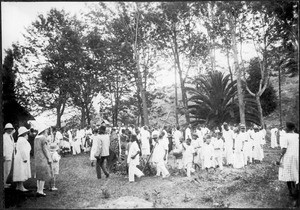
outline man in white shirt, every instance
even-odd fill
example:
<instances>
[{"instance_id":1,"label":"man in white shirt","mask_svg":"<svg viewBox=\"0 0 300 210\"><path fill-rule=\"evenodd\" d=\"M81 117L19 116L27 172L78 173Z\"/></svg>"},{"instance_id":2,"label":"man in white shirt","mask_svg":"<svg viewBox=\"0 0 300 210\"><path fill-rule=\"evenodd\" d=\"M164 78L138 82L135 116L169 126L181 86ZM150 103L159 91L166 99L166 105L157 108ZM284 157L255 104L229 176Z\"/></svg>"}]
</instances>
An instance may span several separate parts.
<instances>
[{"instance_id":1,"label":"man in white shirt","mask_svg":"<svg viewBox=\"0 0 300 210\"><path fill-rule=\"evenodd\" d=\"M273 148L278 147L277 140L277 134L278 130L274 125L270 131L271 131L271 148Z\"/></svg>"},{"instance_id":2,"label":"man in white shirt","mask_svg":"<svg viewBox=\"0 0 300 210\"><path fill-rule=\"evenodd\" d=\"M106 134L106 127L104 126L100 126L99 131L99 140L97 140L97 149L95 153L95 157L99 157L97 159L96 166L96 170L98 167L97 176L99 180L101 177L101 172L100 168L101 168L108 179L109 175L109 174L104 163L105 159L108 160L109 154L110 139L109 134Z\"/></svg>"},{"instance_id":3,"label":"man in white shirt","mask_svg":"<svg viewBox=\"0 0 300 210\"><path fill-rule=\"evenodd\" d=\"M229 129L228 124L225 122L223 125L222 133L225 141L224 144L225 152L225 156L226 164L230 166L230 165L232 166L234 161L233 156L234 158L233 152L233 148L234 134L233 130Z\"/></svg>"},{"instance_id":4,"label":"man in white shirt","mask_svg":"<svg viewBox=\"0 0 300 210\"><path fill-rule=\"evenodd\" d=\"M190 127L192 126L189 124L186 129L185 132L185 140L189 139L188 138L192 139L191 131Z\"/></svg>"},{"instance_id":5,"label":"man in white shirt","mask_svg":"<svg viewBox=\"0 0 300 210\"><path fill-rule=\"evenodd\" d=\"M133 141L129 149L127 160L127 161L129 168L128 179L129 177L129 182L134 182L134 176L136 175L139 177L144 176L143 172L139 170L136 166L139 165L139 159L140 153L141 153L137 142L138 140L135 135L132 136L133 140Z\"/></svg>"},{"instance_id":6,"label":"man in white shirt","mask_svg":"<svg viewBox=\"0 0 300 210\"><path fill-rule=\"evenodd\" d=\"M155 142L154 146L154 150L152 156L152 161L156 166L157 172L156 176L160 176L161 172L163 178L169 177L170 175L166 167L165 162L167 158L167 154L168 148L167 144L165 142L164 143L162 131L158 138L157 134L154 134L152 138L153 138Z\"/></svg>"},{"instance_id":7,"label":"man in white shirt","mask_svg":"<svg viewBox=\"0 0 300 210\"><path fill-rule=\"evenodd\" d=\"M180 130L180 126L177 126L175 131L173 135L174 139L174 142L175 148L179 147L180 141L180 137L182 137L182 132Z\"/></svg>"},{"instance_id":8,"label":"man in white shirt","mask_svg":"<svg viewBox=\"0 0 300 210\"><path fill-rule=\"evenodd\" d=\"M150 136L150 132L148 131L148 127L146 126L144 126L142 130L141 128L141 145L142 155L147 157L148 156L150 155L150 142L149 144Z\"/></svg>"},{"instance_id":9,"label":"man in white shirt","mask_svg":"<svg viewBox=\"0 0 300 210\"><path fill-rule=\"evenodd\" d=\"M11 170L12 165L12 161L14 148L14 140L12 135L14 130L14 128L11 123L7 123L4 128L3 141L3 157L4 161L3 165L4 181L4 188L7 188L11 185L6 183L8 176Z\"/></svg>"}]
</instances>

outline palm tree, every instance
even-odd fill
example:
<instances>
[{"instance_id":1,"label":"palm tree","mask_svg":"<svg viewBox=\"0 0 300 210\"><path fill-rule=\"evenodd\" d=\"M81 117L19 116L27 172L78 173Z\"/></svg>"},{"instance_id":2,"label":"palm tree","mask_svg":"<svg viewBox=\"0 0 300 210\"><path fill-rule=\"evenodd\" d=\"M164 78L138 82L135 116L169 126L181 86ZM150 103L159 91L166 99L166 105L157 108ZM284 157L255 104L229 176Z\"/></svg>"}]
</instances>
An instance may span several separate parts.
<instances>
[{"instance_id":1,"label":"palm tree","mask_svg":"<svg viewBox=\"0 0 300 210\"><path fill-rule=\"evenodd\" d=\"M230 80L230 75L224 75L224 73L217 71L211 71L206 75L200 75L200 77L196 78L192 81L192 84L195 85L195 88L189 87L187 89L188 93L191 95L189 99L189 105L188 107L191 115L192 123L196 124L205 122L209 127L213 127L220 126L224 122L238 122L239 111L238 106L237 100L234 99L237 94L237 84L236 80L232 82ZM254 100L247 97L245 97L246 113L246 121L258 123L256 106Z\"/></svg>"}]
</instances>

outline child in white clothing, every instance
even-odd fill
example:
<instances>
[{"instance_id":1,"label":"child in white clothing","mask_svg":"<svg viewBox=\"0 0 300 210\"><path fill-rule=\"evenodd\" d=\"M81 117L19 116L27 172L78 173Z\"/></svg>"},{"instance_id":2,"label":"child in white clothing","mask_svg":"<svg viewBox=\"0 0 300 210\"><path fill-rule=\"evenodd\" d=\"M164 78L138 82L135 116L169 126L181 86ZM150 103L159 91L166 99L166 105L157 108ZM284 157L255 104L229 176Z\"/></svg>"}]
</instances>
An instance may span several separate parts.
<instances>
[{"instance_id":1,"label":"child in white clothing","mask_svg":"<svg viewBox=\"0 0 300 210\"><path fill-rule=\"evenodd\" d=\"M214 160L214 148L212 143L211 142L212 137L211 134L207 134L205 137L205 143L203 147L203 164L202 168L207 170L205 171L208 171L209 168L213 168L215 167Z\"/></svg>"},{"instance_id":2,"label":"child in white clothing","mask_svg":"<svg viewBox=\"0 0 300 210\"><path fill-rule=\"evenodd\" d=\"M193 172L196 170L193 170L192 166L195 152L194 148L191 144L191 139L188 138L186 141L186 144L182 144L184 150L183 153L183 163L185 168L187 172L187 177L189 177L191 176L191 172Z\"/></svg>"},{"instance_id":3,"label":"child in white clothing","mask_svg":"<svg viewBox=\"0 0 300 210\"><path fill-rule=\"evenodd\" d=\"M54 143L50 145L50 153L53 161L51 167L52 165L52 178L50 184L50 189L51 191L55 191L58 190L55 186L55 182L56 178L59 173L59 161L61 158L57 151L59 148L57 144L55 143Z\"/></svg>"}]
</instances>

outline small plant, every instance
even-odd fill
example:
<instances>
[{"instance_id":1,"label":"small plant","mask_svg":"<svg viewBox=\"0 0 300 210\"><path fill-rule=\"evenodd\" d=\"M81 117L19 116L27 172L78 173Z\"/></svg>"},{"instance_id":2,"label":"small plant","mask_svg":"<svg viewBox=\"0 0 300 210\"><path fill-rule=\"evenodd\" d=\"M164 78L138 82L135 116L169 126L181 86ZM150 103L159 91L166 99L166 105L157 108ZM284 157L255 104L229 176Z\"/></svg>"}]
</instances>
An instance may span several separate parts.
<instances>
[{"instance_id":1,"label":"small plant","mask_svg":"<svg viewBox=\"0 0 300 210\"><path fill-rule=\"evenodd\" d=\"M107 188L103 188L102 191L103 197L106 199L110 198L111 195L110 194Z\"/></svg>"},{"instance_id":2,"label":"small plant","mask_svg":"<svg viewBox=\"0 0 300 210\"><path fill-rule=\"evenodd\" d=\"M188 197L186 193L185 196L183 200L183 202L188 202L192 199Z\"/></svg>"}]
</instances>

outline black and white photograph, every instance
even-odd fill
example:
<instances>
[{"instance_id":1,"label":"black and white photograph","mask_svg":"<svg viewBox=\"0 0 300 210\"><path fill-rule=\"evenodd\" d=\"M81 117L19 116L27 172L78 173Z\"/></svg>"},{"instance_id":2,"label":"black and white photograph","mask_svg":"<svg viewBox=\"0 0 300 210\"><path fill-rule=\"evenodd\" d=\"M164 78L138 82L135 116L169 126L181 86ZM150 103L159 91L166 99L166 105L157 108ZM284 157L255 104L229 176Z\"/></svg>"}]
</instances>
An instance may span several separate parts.
<instances>
[{"instance_id":1,"label":"black and white photograph","mask_svg":"<svg viewBox=\"0 0 300 210\"><path fill-rule=\"evenodd\" d=\"M267 208L295 209L300 208L299 160L299 1L287 0L266 0L262 1L1 1L1 55L2 60L0 94L0 117L2 164L0 209L83 209L214 208Z\"/></svg>"}]
</instances>

